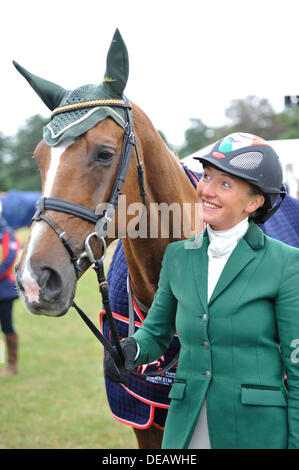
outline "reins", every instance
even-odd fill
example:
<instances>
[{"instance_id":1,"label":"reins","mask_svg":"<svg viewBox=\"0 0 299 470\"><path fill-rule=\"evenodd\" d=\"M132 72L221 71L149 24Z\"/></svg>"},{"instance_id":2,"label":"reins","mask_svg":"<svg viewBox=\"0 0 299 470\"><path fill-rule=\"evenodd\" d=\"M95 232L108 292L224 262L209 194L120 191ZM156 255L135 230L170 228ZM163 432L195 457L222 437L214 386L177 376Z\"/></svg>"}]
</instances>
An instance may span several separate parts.
<instances>
[{"instance_id":1,"label":"reins","mask_svg":"<svg viewBox=\"0 0 299 470\"><path fill-rule=\"evenodd\" d=\"M114 343L116 347L118 356L112 346L100 331L83 311L79 308L74 301L72 305L83 320L95 336L110 353L116 365L120 368L124 361L124 359L117 330L116 329L110 305L108 289L108 284L105 278L103 263L103 257L94 261L93 269L94 269L96 273L103 304L106 316ZM149 376L151 377L158 376L168 371L174 367L178 359L178 354L176 354L170 362L162 369L155 371L141 373L135 369L128 371L132 374L138 376Z\"/></svg>"},{"instance_id":2,"label":"reins","mask_svg":"<svg viewBox=\"0 0 299 470\"><path fill-rule=\"evenodd\" d=\"M117 366L120 367L124 359L118 335L117 329L116 329L111 310L110 305L108 289L108 284L105 277L104 270L103 261L104 257L94 261L93 268L96 271L99 288L102 298L104 308L109 325L112 337L117 350L118 356L115 351L109 342L104 336L97 328L87 315L80 309L74 301L72 305L96 337L108 351L111 355ZM102 243L105 243L104 238Z\"/></svg>"},{"instance_id":3,"label":"reins","mask_svg":"<svg viewBox=\"0 0 299 470\"><path fill-rule=\"evenodd\" d=\"M111 220L116 209L123 184L124 185L134 146L137 160L138 181L141 195L144 207L146 207L146 193L144 185L144 170L139 155L134 132L132 119L131 106L129 102L125 99L122 103L109 103L109 106L121 106L125 109L127 121L125 127L125 132L121 152L119 165L116 177L108 204L109 208L100 215L85 207L75 203L56 198L48 197L42 197L37 201L36 208L32 221L45 221L59 237L69 254L73 265L75 269L77 280L81 271L80 264L81 259L87 257L92 265L96 273L103 304L113 341L117 350L117 354L111 345L90 319L74 301L72 305L83 320L96 337L111 355L119 369L123 365L124 359L117 330L114 321L110 306L108 287L104 272L103 260L106 253L106 243L107 225ZM60 229L54 221L44 214L48 210L63 212L69 214L96 225L96 231L91 233L85 240L85 251L79 255L77 251L73 246L70 239L63 230ZM160 375L171 369L177 362L178 356L177 354L167 366L160 370L141 374L137 370L128 371L134 375L151 376L155 376ZM96 237L103 242L103 254L101 258L95 259L91 248L89 242L92 237ZM103 105L108 105L97 101L93 103L88 103L88 107ZM70 111L69 110L57 108L54 113ZM71 108L71 110L76 109L76 102ZM78 107L83 105L78 103Z\"/></svg>"}]
</instances>

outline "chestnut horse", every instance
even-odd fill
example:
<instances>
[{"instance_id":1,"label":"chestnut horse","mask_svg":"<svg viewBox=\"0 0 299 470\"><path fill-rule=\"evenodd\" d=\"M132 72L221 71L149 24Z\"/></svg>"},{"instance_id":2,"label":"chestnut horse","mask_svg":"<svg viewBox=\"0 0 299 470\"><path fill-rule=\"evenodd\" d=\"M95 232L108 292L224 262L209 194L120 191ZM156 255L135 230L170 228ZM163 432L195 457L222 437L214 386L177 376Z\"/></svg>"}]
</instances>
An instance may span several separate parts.
<instances>
[{"instance_id":1,"label":"chestnut horse","mask_svg":"<svg viewBox=\"0 0 299 470\"><path fill-rule=\"evenodd\" d=\"M65 201L82 206L95 213L99 203L105 203L109 200L116 179L123 147L126 124L122 127L113 114L115 110L122 116L113 99L123 98L121 89L116 97L116 88L111 88L107 97L108 86L114 87L114 82L122 80L119 66L126 56L126 49L117 30L107 57L107 73L99 91L100 97L105 86L106 98L111 98L111 105L107 111L107 116L98 114L97 122L89 122L90 105L79 118L80 126L77 134L69 135L69 130L77 127L71 120L73 111L65 97L70 97L70 93L55 85L31 74L17 64L16 66L51 110L58 108L69 120L62 131L58 129L49 136L49 128L45 129L44 138L37 146L33 156L40 170L42 185L42 203L53 200ZM142 161L146 203L145 234L141 237L130 237L128 232L121 234L134 294L143 304L150 306L157 287L162 258L167 244L180 238L186 238L183 216L179 222L180 237L172 231L175 217L170 217L169 235L154 237L150 232L153 213L148 209L164 202L169 207L175 202L181 209L184 203L196 204L196 193L177 157L169 150L145 113L136 105L130 102L136 145L133 150L121 192L125 199L125 205L117 205L112 222L115 227L115 234L106 238L107 245L119 237L119 215L125 216L125 228L135 219L131 209L135 203L142 203L138 174L136 170L136 160ZM65 314L72 305L78 279L91 266L91 261L85 255L87 237L95 231L94 222L45 204L40 211L44 217L36 217L32 224L28 241L16 268L17 285L21 296L30 312L55 317ZM153 426L143 430L134 428L139 448L160 448L163 431ZM95 259L102 255L102 243L94 236L90 243ZM82 87L85 94L83 103L94 98L89 89ZM194 211L188 222L191 229L195 227ZM76 253L76 264L70 255ZM60 141L51 142L59 134ZM121 55L121 62L117 58L117 54ZM161 216L158 220L161 230ZM55 110L51 122L55 120Z\"/></svg>"}]
</instances>

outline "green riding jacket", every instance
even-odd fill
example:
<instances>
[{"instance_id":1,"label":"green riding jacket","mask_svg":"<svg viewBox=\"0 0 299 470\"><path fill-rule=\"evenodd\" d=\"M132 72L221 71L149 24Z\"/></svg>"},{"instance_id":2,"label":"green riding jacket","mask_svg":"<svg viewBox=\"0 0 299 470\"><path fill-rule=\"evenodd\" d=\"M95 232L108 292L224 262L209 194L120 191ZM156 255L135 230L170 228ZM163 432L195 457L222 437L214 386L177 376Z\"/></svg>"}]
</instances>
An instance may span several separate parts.
<instances>
[{"instance_id":1,"label":"green riding jacket","mask_svg":"<svg viewBox=\"0 0 299 470\"><path fill-rule=\"evenodd\" d=\"M207 416L211 447L220 449L299 448L299 250L267 236L251 221L249 229L233 251L224 268L209 302L207 302L208 245L209 239L206 231L186 243L182 241L169 244L163 259L158 289L146 319L140 329L133 335L140 347L140 354L135 365L148 363L160 357L167 348L176 330L181 346L176 376L169 395L171 401L166 422L162 446L166 449L187 449L196 425L204 398L207 397ZM283 384L287 374L288 392Z\"/></svg>"}]
</instances>

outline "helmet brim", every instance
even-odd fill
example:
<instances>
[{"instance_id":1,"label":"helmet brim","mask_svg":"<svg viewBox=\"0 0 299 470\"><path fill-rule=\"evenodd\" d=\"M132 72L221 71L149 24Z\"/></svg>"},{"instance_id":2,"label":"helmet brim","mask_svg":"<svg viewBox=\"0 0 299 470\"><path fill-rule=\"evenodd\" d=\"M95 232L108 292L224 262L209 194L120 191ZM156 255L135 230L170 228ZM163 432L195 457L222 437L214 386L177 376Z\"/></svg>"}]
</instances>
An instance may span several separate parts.
<instances>
[{"instance_id":1,"label":"helmet brim","mask_svg":"<svg viewBox=\"0 0 299 470\"><path fill-rule=\"evenodd\" d=\"M208 155L205 156L196 157L192 157L203 165L208 164L228 174L239 178L242 180L257 186L262 193L276 194L281 194L282 190L275 187L271 187L269 186L265 187L261 187L258 179L252 176L248 175L244 176L244 173L237 170L233 168L229 168L229 172L227 166L221 164L221 159L219 160L212 158Z\"/></svg>"}]
</instances>

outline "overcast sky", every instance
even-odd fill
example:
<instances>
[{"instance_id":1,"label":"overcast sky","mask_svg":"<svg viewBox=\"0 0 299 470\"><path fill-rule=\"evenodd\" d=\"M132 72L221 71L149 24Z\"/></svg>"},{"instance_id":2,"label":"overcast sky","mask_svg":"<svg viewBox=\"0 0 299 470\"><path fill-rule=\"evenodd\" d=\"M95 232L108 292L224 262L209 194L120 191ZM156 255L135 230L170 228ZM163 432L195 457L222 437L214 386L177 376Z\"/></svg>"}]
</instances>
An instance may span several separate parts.
<instances>
[{"instance_id":1,"label":"overcast sky","mask_svg":"<svg viewBox=\"0 0 299 470\"><path fill-rule=\"evenodd\" d=\"M251 94L268 98L277 113L283 110L285 94L299 94L299 45L298 22L299 0L185 0L58 0L45 1L37 0L12 0L1 3L1 26L0 30L1 48L0 58L2 91L1 102L0 131L5 135L13 134L25 119L37 113L47 117L50 112L14 67L11 60L15 60L35 74L59 84L68 90L87 83L100 83L104 75L106 56L114 31L118 27L128 48L130 63L130 74L125 94L142 108L151 119L155 127L163 131L170 142L178 145L182 143L191 118L201 118L206 125L216 126L225 123L224 112L232 99L243 98Z\"/></svg>"}]
</instances>

